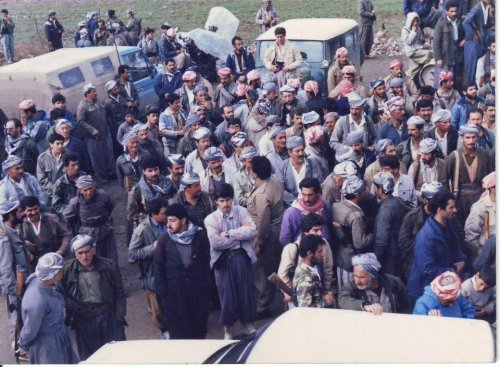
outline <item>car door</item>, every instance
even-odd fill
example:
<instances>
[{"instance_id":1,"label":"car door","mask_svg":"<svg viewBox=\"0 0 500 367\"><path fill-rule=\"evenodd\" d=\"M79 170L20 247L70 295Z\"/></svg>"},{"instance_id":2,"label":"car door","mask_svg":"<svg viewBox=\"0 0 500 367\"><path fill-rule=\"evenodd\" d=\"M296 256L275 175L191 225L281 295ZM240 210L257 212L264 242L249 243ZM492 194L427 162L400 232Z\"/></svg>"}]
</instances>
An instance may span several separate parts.
<instances>
[{"instance_id":1,"label":"car door","mask_svg":"<svg viewBox=\"0 0 500 367\"><path fill-rule=\"evenodd\" d=\"M154 104L158 105L158 97L155 92L154 85L157 77L159 77L157 70L144 53L139 48L137 50L127 53L121 55L122 64L127 64L130 68L130 77L134 84L139 95L140 109L143 110L147 105Z\"/></svg>"}]
</instances>

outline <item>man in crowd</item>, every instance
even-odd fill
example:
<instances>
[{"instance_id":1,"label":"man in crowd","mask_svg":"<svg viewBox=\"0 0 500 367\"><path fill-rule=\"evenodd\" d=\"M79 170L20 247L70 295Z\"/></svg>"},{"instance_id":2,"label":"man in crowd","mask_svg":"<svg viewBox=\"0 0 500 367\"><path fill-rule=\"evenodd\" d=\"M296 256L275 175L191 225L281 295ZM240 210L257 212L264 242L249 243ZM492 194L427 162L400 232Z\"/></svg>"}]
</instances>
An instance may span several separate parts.
<instances>
[{"instance_id":1,"label":"man in crowd","mask_svg":"<svg viewBox=\"0 0 500 367\"><path fill-rule=\"evenodd\" d=\"M235 195L239 205L247 207L248 198L253 190L255 186L255 181L251 175L251 162L254 156L258 156L258 150L254 147L246 146L242 151L240 155L241 167L236 173L233 180L234 186Z\"/></svg>"},{"instance_id":2,"label":"man in crowd","mask_svg":"<svg viewBox=\"0 0 500 367\"><path fill-rule=\"evenodd\" d=\"M400 277L398 238L403 219L409 209L400 197L393 196L395 185L394 179L392 175L386 172L378 173L374 176L374 182L375 193L380 203L375 222L375 235L374 252L377 258L380 259L385 273Z\"/></svg>"},{"instance_id":3,"label":"man in crowd","mask_svg":"<svg viewBox=\"0 0 500 367\"><path fill-rule=\"evenodd\" d=\"M275 9L272 4L272 0L264 0L262 6L257 13L255 18L255 22L259 25L260 33L263 33L273 26L277 24L279 20Z\"/></svg>"},{"instance_id":4,"label":"man in crowd","mask_svg":"<svg viewBox=\"0 0 500 367\"><path fill-rule=\"evenodd\" d=\"M3 50L5 59L9 64L15 62L14 45L14 32L15 24L12 18L7 9L2 9L0 12L1 19L0 20L0 36L2 43Z\"/></svg>"},{"instance_id":5,"label":"man in crowd","mask_svg":"<svg viewBox=\"0 0 500 367\"><path fill-rule=\"evenodd\" d=\"M56 12L54 11L50 11L47 20L44 25L44 30L46 38L48 42L49 48L49 52L54 51L58 49L63 48L62 36L64 29L57 19Z\"/></svg>"},{"instance_id":6,"label":"man in crowd","mask_svg":"<svg viewBox=\"0 0 500 367\"><path fill-rule=\"evenodd\" d=\"M415 102L418 96L418 90L414 82L411 77L405 74L403 70L404 65L402 61L398 59L390 61L389 68L389 74L383 79L388 87L391 81L398 78L402 78L403 80L402 90L404 95L411 99L411 102Z\"/></svg>"},{"instance_id":7,"label":"man in crowd","mask_svg":"<svg viewBox=\"0 0 500 367\"><path fill-rule=\"evenodd\" d=\"M68 317L75 332L79 357L83 361L91 356L95 351L108 342L125 340L125 332L124 328L127 324L125 319L126 311L126 299L121 276L118 266L113 260L96 255L96 242L89 235L79 234L71 240L71 249L75 257L64 264L64 275L61 282L65 297Z\"/></svg>"},{"instance_id":8,"label":"man in crowd","mask_svg":"<svg viewBox=\"0 0 500 367\"><path fill-rule=\"evenodd\" d=\"M222 107L227 105L231 105L235 99L236 83L231 80L231 70L227 67L220 69L217 73L220 79L220 83L218 87L214 90L214 96L213 100L215 108L222 109Z\"/></svg>"},{"instance_id":9,"label":"man in crowd","mask_svg":"<svg viewBox=\"0 0 500 367\"><path fill-rule=\"evenodd\" d=\"M204 158L207 163L207 167L200 175L202 190L206 192L211 196L214 197L215 192L225 183L233 184L232 183L235 171L233 169L223 166L223 161L225 160L225 156L219 148L213 147L208 147L204 153Z\"/></svg>"},{"instance_id":10,"label":"man in crowd","mask_svg":"<svg viewBox=\"0 0 500 367\"><path fill-rule=\"evenodd\" d=\"M158 296L157 282L155 282L154 265L154 254L160 238L163 234L167 232L167 219L166 212L168 205L162 198L158 197L146 202L147 217L135 228L129 245L128 256L129 261L138 261L143 287L154 325L160 330L160 339L168 339L169 335L167 329L167 324L162 310L160 304L160 300Z\"/></svg>"},{"instance_id":11,"label":"man in crowd","mask_svg":"<svg viewBox=\"0 0 500 367\"><path fill-rule=\"evenodd\" d=\"M17 119L11 119L6 122L5 129L6 134L5 141L5 153L3 152L2 157L4 160L7 155L13 155L22 159L26 172L35 175L36 173L36 165L39 154L37 145L29 135L23 132L22 127L22 123Z\"/></svg>"},{"instance_id":12,"label":"man in crowd","mask_svg":"<svg viewBox=\"0 0 500 367\"><path fill-rule=\"evenodd\" d=\"M130 65L123 64L118 67L118 77L117 82L120 89L120 95L122 95L126 101L127 108L131 110L137 115L138 113L139 100L139 96L134 84L130 78Z\"/></svg>"},{"instance_id":13,"label":"man in crowd","mask_svg":"<svg viewBox=\"0 0 500 367\"><path fill-rule=\"evenodd\" d=\"M36 196L38 199L42 208L45 209L47 204L47 200L36 178L31 174L24 172L24 167L21 159L10 154L2 164L2 170L7 174L0 182L0 204L10 201L16 200L20 201L24 196Z\"/></svg>"},{"instance_id":14,"label":"man in crowd","mask_svg":"<svg viewBox=\"0 0 500 367\"><path fill-rule=\"evenodd\" d=\"M392 143L391 139L380 139L375 145L375 150L377 154L377 160L370 164L366 169L364 175L364 180L367 186L368 191L369 189L370 191L373 183L373 178L376 173L384 171L380 163L383 158L388 155L396 156L396 145ZM400 162L399 172L406 174L406 167Z\"/></svg>"},{"instance_id":15,"label":"man in crowd","mask_svg":"<svg viewBox=\"0 0 500 367\"><path fill-rule=\"evenodd\" d=\"M388 98L386 86L384 81L382 78L378 78L371 81L369 85L372 91L372 95L367 99L366 103L368 111L367 114L372 120L375 126L379 127L381 122L381 115L383 114Z\"/></svg>"},{"instance_id":16,"label":"man in crowd","mask_svg":"<svg viewBox=\"0 0 500 367\"><path fill-rule=\"evenodd\" d=\"M167 104L168 106L161 115L159 123L159 134L161 135L164 148L165 154L173 154L177 152L179 142L185 134L185 116L181 110L181 99L179 95L175 93L171 93L166 99Z\"/></svg>"},{"instance_id":17,"label":"man in crowd","mask_svg":"<svg viewBox=\"0 0 500 367\"><path fill-rule=\"evenodd\" d=\"M478 130L477 146L487 151L492 150L495 146L495 135L492 131L487 128L483 127L483 118L484 114L483 110L479 108L476 108L469 111L467 124L476 126ZM457 147L461 147L462 143L463 142L459 142Z\"/></svg>"},{"instance_id":18,"label":"man in crowd","mask_svg":"<svg viewBox=\"0 0 500 367\"><path fill-rule=\"evenodd\" d=\"M458 136L458 132L455 128L451 123L451 112L446 109L442 109L432 115L431 121L434 126L435 127L425 133L425 137L433 139L437 142L440 150L444 157L446 157L457 148Z\"/></svg>"},{"instance_id":19,"label":"man in crowd","mask_svg":"<svg viewBox=\"0 0 500 367\"><path fill-rule=\"evenodd\" d=\"M407 120L408 139L398 144L396 148L396 154L399 159L405 166L408 170L412 162L418 160L419 156L419 146L421 141L424 137L424 130L425 120L418 116L412 116Z\"/></svg>"},{"instance_id":20,"label":"man in crowd","mask_svg":"<svg viewBox=\"0 0 500 367\"><path fill-rule=\"evenodd\" d=\"M393 195L402 198L406 205L414 208L417 204L417 199L414 184L411 178L407 175L403 174L399 171L400 163L396 156L387 155L380 159L380 164L383 172L389 173L393 177L394 183Z\"/></svg>"},{"instance_id":21,"label":"man in crowd","mask_svg":"<svg viewBox=\"0 0 500 367\"><path fill-rule=\"evenodd\" d=\"M408 134L405 115L405 100L401 97L395 96L386 101L386 109L389 114L390 119L381 125L379 126L377 140L379 141L383 139L389 139L396 145L397 145L408 138Z\"/></svg>"},{"instance_id":22,"label":"man in crowd","mask_svg":"<svg viewBox=\"0 0 500 367\"><path fill-rule=\"evenodd\" d=\"M50 198L48 204L50 206L55 182L63 175L64 171L63 165L65 158L64 145L64 139L61 135L54 133L48 138L49 148L38 157L37 162L37 178L44 193L47 198Z\"/></svg>"},{"instance_id":23,"label":"man in crowd","mask_svg":"<svg viewBox=\"0 0 500 367\"><path fill-rule=\"evenodd\" d=\"M276 43L267 48L264 55L264 65L266 69L274 73L277 78L277 84L279 88L286 84L287 80L295 75L295 70L303 61L300 51L290 43L286 41L286 30L282 27L276 27L274 32L276 37Z\"/></svg>"},{"instance_id":24,"label":"man in crowd","mask_svg":"<svg viewBox=\"0 0 500 367\"><path fill-rule=\"evenodd\" d=\"M437 141L431 138L426 138L421 141L419 149L420 160L414 161L409 168L408 175L413 181L417 192L420 192L422 185L436 180L446 187L448 180L445 160L438 157L438 145Z\"/></svg>"},{"instance_id":25,"label":"man in crowd","mask_svg":"<svg viewBox=\"0 0 500 367\"><path fill-rule=\"evenodd\" d=\"M450 71L441 71L438 75L438 85L436 91L435 96L442 109L451 110L452 106L460 99L460 95L458 91L454 88L454 74Z\"/></svg>"},{"instance_id":26,"label":"man in crowd","mask_svg":"<svg viewBox=\"0 0 500 367\"><path fill-rule=\"evenodd\" d=\"M76 186L78 190L78 195L71 199L69 203L63 211L63 218L67 225L73 229L73 235L78 233L91 236L96 248L96 254L101 257L105 257L113 260L116 264L118 261L118 257L112 221L112 213L114 206L109 195L105 191L98 189L91 176L87 175L78 177L76 182Z\"/></svg>"},{"instance_id":27,"label":"man in crowd","mask_svg":"<svg viewBox=\"0 0 500 367\"><path fill-rule=\"evenodd\" d=\"M180 203L169 205L165 212L167 223L167 234L160 237L154 250L154 265L158 294L171 339L204 339L206 334L209 310L205 303L209 297L210 261L210 245L205 231L189 222L187 209Z\"/></svg>"},{"instance_id":28,"label":"man in crowd","mask_svg":"<svg viewBox=\"0 0 500 367\"><path fill-rule=\"evenodd\" d=\"M26 247L30 251L34 258L35 265L40 257L49 252L54 252L64 257L68 253L71 234L61 220L56 214L48 213L41 213L40 204L37 198L33 196L25 196L21 201L21 205L26 217L20 229L20 233L25 242Z\"/></svg>"},{"instance_id":29,"label":"man in crowd","mask_svg":"<svg viewBox=\"0 0 500 367\"><path fill-rule=\"evenodd\" d=\"M85 99L79 103L77 110L77 116L78 124L84 128L87 134L85 141L90 158L92 166L97 178L100 182L105 183L115 175L115 163L113 151L113 144L109 128L105 114L105 110L101 103L97 100L97 92L96 87L89 83L84 86L83 91Z\"/></svg>"},{"instance_id":30,"label":"man in crowd","mask_svg":"<svg viewBox=\"0 0 500 367\"><path fill-rule=\"evenodd\" d=\"M190 55L186 51L179 43L176 38L177 34L174 28L170 28L164 33L165 37L162 37L160 45L160 59L162 60L173 59L178 70L183 71L187 68L190 63L191 59Z\"/></svg>"},{"instance_id":31,"label":"man in crowd","mask_svg":"<svg viewBox=\"0 0 500 367\"><path fill-rule=\"evenodd\" d=\"M193 137L196 146L196 150L192 151L186 158L185 171L195 173L200 176L202 175L204 170L208 167L208 165L205 159L205 151L212 145L211 139L212 133L207 127L201 127L193 133Z\"/></svg>"},{"instance_id":32,"label":"man in crowd","mask_svg":"<svg viewBox=\"0 0 500 367\"><path fill-rule=\"evenodd\" d=\"M283 184L279 181L271 177L272 169L270 162L266 157L256 156L251 159L250 177L254 180L255 185L247 200L247 205L248 211L257 228L257 231L254 242L254 247L257 258L257 262L255 266L255 283L257 303L257 318L261 319L271 316L271 308L274 298L275 292L275 288L266 278L277 269L280 255L282 247L279 241L279 234L284 211Z\"/></svg>"},{"instance_id":33,"label":"man in crowd","mask_svg":"<svg viewBox=\"0 0 500 367\"><path fill-rule=\"evenodd\" d=\"M242 38L238 36L234 36L231 41L233 46L233 51L227 58L226 62L226 66L231 70L231 74L236 80L241 77L245 77L250 71L255 69L255 64L254 59L252 54L247 52L243 44Z\"/></svg>"},{"instance_id":34,"label":"man in crowd","mask_svg":"<svg viewBox=\"0 0 500 367\"><path fill-rule=\"evenodd\" d=\"M63 164L64 166L64 174L58 179L54 185L51 207L57 213L61 215L71 199L77 195L76 181L81 176L86 175L86 173L80 170L79 157L71 152L65 156Z\"/></svg>"},{"instance_id":35,"label":"man in crowd","mask_svg":"<svg viewBox=\"0 0 500 367\"><path fill-rule=\"evenodd\" d=\"M364 134L363 130L355 130L348 133L345 139L345 143L355 152L356 156L354 161L357 165L360 176L363 176L366 170L366 168L376 160L376 156L374 152L364 147Z\"/></svg>"},{"instance_id":36,"label":"man in crowd","mask_svg":"<svg viewBox=\"0 0 500 367\"><path fill-rule=\"evenodd\" d=\"M484 99L478 96L478 89L476 83L473 81L467 81L462 84L463 97L456 102L451 109L452 119L452 124L458 132L459 127L467 123L469 112L474 109L479 107L479 103L484 103Z\"/></svg>"},{"instance_id":37,"label":"man in crowd","mask_svg":"<svg viewBox=\"0 0 500 367\"><path fill-rule=\"evenodd\" d=\"M292 288L295 295L295 304L299 307L332 308L335 302L332 291L323 285L321 276L315 266L322 264L324 256L323 243L323 237L314 235L306 235L301 238L299 249L299 254L301 258L301 262L295 271Z\"/></svg>"},{"instance_id":38,"label":"man in crowd","mask_svg":"<svg viewBox=\"0 0 500 367\"><path fill-rule=\"evenodd\" d=\"M455 204L455 198L451 193L443 191L437 193L430 199L429 206L430 215L422 228L418 233L415 240L414 257L412 263L407 286L409 295L415 300L422 295L425 286L431 282L436 276L448 270L453 270L459 275L464 269L466 257L460 247L459 237L451 222L457 211Z\"/></svg>"},{"instance_id":39,"label":"man in crowd","mask_svg":"<svg viewBox=\"0 0 500 367\"><path fill-rule=\"evenodd\" d=\"M456 195L456 202L457 218L462 225L464 224L472 204L478 200L482 192L482 181L485 176L494 170L494 163L491 156L484 150L476 145L479 131L475 125L462 125L459 130L459 134L461 138L462 146L449 155L446 160L447 170L447 174L450 181L450 191Z\"/></svg>"},{"instance_id":40,"label":"man in crowd","mask_svg":"<svg viewBox=\"0 0 500 367\"><path fill-rule=\"evenodd\" d=\"M239 320L242 324L245 334L253 334L255 329L252 323L255 317L255 303L253 265L257 260L253 245L257 227L244 207L233 205L234 191L230 184L223 184L215 194L216 203L219 208L204 220L211 248L210 266L215 271L215 280L221 305L221 314L220 319L224 329L224 339L233 339L233 325Z\"/></svg>"},{"instance_id":41,"label":"man in crowd","mask_svg":"<svg viewBox=\"0 0 500 367\"><path fill-rule=\"evenodd\" d=\"M176 90L181 87L182 83L182 75L176 68L176 64L174 58L167 58L163 63L164 67L164 71L160 78L158 78L155 84L155 91L159 98L159 105L161 110L164 110L167 106L166 100L170 94L175 93Z\"/></svg>"},{"instance_id":42,"label":"man in crowd","mask_svg":"<svg viewBox=\"0 0 500 367\"><path fill-rule=\"evenodd\" d=\"M339 296L339 307L343 309L347 309L370 312L375 315L379 315L385 312L392 313L409 313L411 304L405 286L398 277L388 274L382 271L382 266L373 252L357 255L352 257L353 272L353 280L340 291Z\"/></svg>"}]
</instances>

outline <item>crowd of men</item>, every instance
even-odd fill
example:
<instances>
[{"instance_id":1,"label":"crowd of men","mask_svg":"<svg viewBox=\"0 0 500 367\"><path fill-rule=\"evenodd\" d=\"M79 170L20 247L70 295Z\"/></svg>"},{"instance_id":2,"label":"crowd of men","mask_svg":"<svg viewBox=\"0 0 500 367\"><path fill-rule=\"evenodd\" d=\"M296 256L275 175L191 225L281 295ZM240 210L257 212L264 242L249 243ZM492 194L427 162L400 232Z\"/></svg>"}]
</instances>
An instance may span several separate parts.
<instances>
[{"instance_id":1,"label":"crowd of men","mask_svg":"<svg viewBox=\"0 0 500 367\"><path fill-rule=\"evenodd\" d=\"M175 46L166 57L148 53L164 62L164 73L155 85L159 105L142 106L126 65L119 66L117 76L104 85L108 96L99 96L93 84L85 84L77 111L66 110L64 95L54 94L50 113L40 110L30 98L19 103L20 119L9 117L5 124L5 140L0 153L3 178L0 182L0 286L9 306L9 329L17 354L35 363L73 363L85 360L106 342L125 339L126 298L118 264L118 252L128 249L129 266L139 266L150 315L161 339L205 339L209 314L218 307L225 340L235 338L235 325L239 321L243 335L255 334L254 320L272 317L276 297L283 297L285 308L300 307L342 308L379 314L388 312L484 319L495 326L495 252L496 216L494 43L481 43L486 53L480 91L475 80L443 56L435 86L417 86L400 59L390 61L387 74L370 81L368 89L359 83L360 70L350 61L348 50L341 46L328 73L328 90L324 91L302 62L300 51L286 40L286 29L275 27L276 42L265 51L264 62L267 72L261 76L240 37L233 37L234 51L218 74L220 82L214 89L190 62L184 49ZM450 22L454 33L462 18L452 18L462 8L453 0L446 1L444 18L433 1L405 0L405 8L418 13L407 17L410 36L419 38L422 25L434 27L434 50L440 23ZM126 243L116 243L112 217L115 204L104 188L116 180L123 189L126 212L127 224ZM279 22L270 0L265 0L255 19L263 31ZM111 11L109 22L96 21L94 43L102 25L121 23ZM141 34L139 21L129 12L129 24L139 25L137 37L148 40L149 28ZM79 356L72 350L68 325L74 330ZM283 294L267 278L277 272ZM165 31L166 40L175 40L174 27ZM415 51L406 51L411 62L418 64ZM430 14L414 8L429 3ZM488 0L481 0L475 8L488 6ZM363 10L370 1L360 0Z\"/></svg>"}]
</instances>

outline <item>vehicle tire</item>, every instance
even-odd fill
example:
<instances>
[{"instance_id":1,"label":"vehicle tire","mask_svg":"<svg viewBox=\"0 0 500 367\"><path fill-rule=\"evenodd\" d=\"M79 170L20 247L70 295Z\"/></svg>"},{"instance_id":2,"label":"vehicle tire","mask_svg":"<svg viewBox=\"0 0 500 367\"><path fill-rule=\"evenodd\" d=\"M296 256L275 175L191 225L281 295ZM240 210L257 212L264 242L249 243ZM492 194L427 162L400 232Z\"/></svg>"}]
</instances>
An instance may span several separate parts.
<instances>
[{"instance_id":1,"label":"vehicle tire","mask_svg":"<svg viewBox=\"0 0 500 367\"><path fill-rule=\"evenodd\" d=\"M418 88L420 88L424 85L427 85L434 86L435 63L435 62L436 61L432 60L431 61L421 68L420 72L418 74Z\"/></svg>"}]
</instances>

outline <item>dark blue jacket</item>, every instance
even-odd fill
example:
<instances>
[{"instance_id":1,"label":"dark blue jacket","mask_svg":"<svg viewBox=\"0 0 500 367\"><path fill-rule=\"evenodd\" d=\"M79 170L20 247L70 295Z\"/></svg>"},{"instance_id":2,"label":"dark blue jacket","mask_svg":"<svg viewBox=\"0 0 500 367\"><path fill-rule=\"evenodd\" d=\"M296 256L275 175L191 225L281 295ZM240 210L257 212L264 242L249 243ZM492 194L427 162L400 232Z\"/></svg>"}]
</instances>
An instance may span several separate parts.
<instances>
[{"instance_id":1,"label":"dark blue jacket","mask_svg":"<svg viewBox=\"0 0 500 367\"><path fill-rule=\"evenodd\" d=\"M426 221L424 225L418 233L416 237L414 252L414 256L408 281L408 293L413 297L417 298L421 296L425 287L431 283L434 278L446 271L453 270L453 264L457 262L465 261L466 257L460 247L460 241L459 236L453 226L448 223L446 229L431 216Z\"/></svg>"},{"instance_id":2,"label":"dark blue jacket","mask_svg":"<svg viewBox=\"0 0 500 367\"><path fill-rule=\"evenodd\" d=\"M177 50L181 49L181 45L178 42L170 43L166 37L162 37L160 40L160 45L159 43L160 51L160 61L164 61L170 58L173 58L178 55Z\"/></svg>"},{"instance_id":3,"label":"dark blue jacket","mask_svg":"<svg viewBox=\"0 0 500 367\"><path fill-rule=\"evenodd\" d=\"M451 110L452 120L451 119L452 124L458 132L461 125L467 124L467 116L470 111L478 107L479 103L485 103L484 99L478 96L475 104L469 103L467 99L463 97L455 103Z\"/></svg>"},{"instance_id":4,"label":"dark blue jacket","mask_svg":"<svg viewBox=\"0 0 500 367\"><path fill-rule=\"evenodd\" d=\"M169 82L166 74L162 74L161 77L156 80L154 88L157 95L158 95L161 109L165 109L167 106L167 104L164 97L165 93L171 94L181 87L183 83L182 78L182 74L178 71L176 71L173 78Z\"/></svg>"},{"instance_id":5,"label":"dark blue jacket","mask_svg":"<svg viewBox=\"0 0 500 367\"><path fill-rule=\"evenodd\" d=\"M236 71L236 62L237 64L235 52L233 52L229 55L228 56L226 62L226 68L227 66L231 70L231 74L235 76L236 78L243 74L245 75L250 71L254 69L255 69L255 62L252 54L247 53L247 51L243 49L242 57L244 61L246 68L245 72L239 75Z\"/></svg>"},{"instance_id":6,"label":"dark blue jacket","mask_svg":"<svg viewBox=\"0 0 500 367\"><path fill-rule=\"evenodd\" d=\"M79 158L80 170L87 172L93 172L91 165L90 159L88 153L85 143L80 139L74 136L70 136L69 141L64 150L68 153L72 153L77 154Z\"/></svg>"},{"instance_id":7,"label":"dark blue jacket","mask_svg":"<svg viewBox=\"0 0 500 367\"><path fill-rule=\"evenodd\" d=\"M439 302L436 295L430 286L426 286L424 293L416 302L413 312L414 315L423 315L427 316L430 311L436 309L440 311L443 317L451 317L460 318L475 319L475 308L462 294L449 306L445 306Z\"/></svg>"},{"instance_id":8,"label":"dark blue jacket","mask_svg":"<svg viewBox=\"0 0 500 367\"><path fill-rule=\"evenodd\" d=\"M408 138L407 126L406 121L403 122L402 127L402 132L401 137L397 130L393 125L391 121L388 121L379 126L378 136L377 137L377 141L384 139L390 139L394 145L397 145L403 141L407 140Z\"/></svg>"},{"instance_id":9,"label":"dark blue jacket","mask_svg":"<svg viewBox=\"0 0 500 367\"><path fill-rule=\"evenodd\" d=\"M437 10L439 6L439 0L425 0L422 2L419 0L404 0L403 7L404 5L404 12L405 18L409 12L416 12L420 18L427 16L430 12L433 5Z\"/></svg>"}]
</instances>

